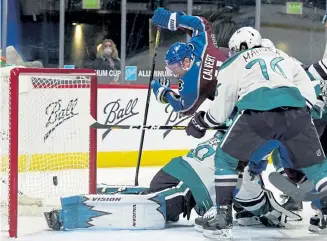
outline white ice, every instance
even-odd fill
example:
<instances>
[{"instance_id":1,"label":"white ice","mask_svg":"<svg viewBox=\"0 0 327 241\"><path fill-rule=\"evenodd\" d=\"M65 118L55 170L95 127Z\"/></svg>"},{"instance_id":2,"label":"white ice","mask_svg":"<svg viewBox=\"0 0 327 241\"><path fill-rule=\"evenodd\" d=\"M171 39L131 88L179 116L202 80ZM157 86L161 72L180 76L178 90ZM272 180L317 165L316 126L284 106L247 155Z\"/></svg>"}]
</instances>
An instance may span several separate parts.
<instances>
[{"instance_id":1,"label":"white ice","mask_svg":"<svg viewBox=\"0 0 327 241\"><path fill-rule=\"evenodd\" d=\"M197 215L193 213L190 222L180 217L180 222L169 225L166 229L157 231L99 231L95 230L55 231L48 229L43 217L20 217L18 227L19 231L17 241L92 241L100 240L117 241L178 241L182 240L193 241L204 241L209 239L204 238L201 233L196 232L193 228L193 222ZM302 222L290 223L288 228L276 229L278 228L269 228L261 226L251 227L241 227L235 226L233 229L234 240L250 241L255 240L274 241L301 240L305 241L312 240L318 241L327 240L325 234L315 234L311 233L307 230L310 216L312 213L309 203L305 203L304 211L301 216L305 219ZM98 169L98 182L115 185L132 185L134 181L135 168L111 168L109 169ZM148 186L150 181L159 168L141 168L140 173L140 186ZM274 192L277 199L280 193L270 184L265 174L264 178L266 186ZM8 240L8 233L1 233L1 240ZM268 169L272 170L270 165Z\"/></svg>"}]
</instances>

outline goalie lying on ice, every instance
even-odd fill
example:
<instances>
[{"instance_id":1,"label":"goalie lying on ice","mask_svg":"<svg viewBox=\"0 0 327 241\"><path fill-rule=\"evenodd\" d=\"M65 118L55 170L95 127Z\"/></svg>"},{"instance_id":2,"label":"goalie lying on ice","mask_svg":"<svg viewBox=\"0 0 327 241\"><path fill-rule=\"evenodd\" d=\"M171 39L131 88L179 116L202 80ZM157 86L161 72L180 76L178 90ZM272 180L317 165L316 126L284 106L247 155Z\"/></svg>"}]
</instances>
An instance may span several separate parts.
<instances>
[{"instance_id":1,"label":"goalie lying on ice","mask_svg":"<svg viewBox=\"0 0 327 241\"><path fill-rule=\"evenodd\" d=\"M224 132L217 132L214 137L200 144L183 157L175 157L157 173L152 180L149 188L131 187L115 187L102 184L98 186L96 195L80 195L61 198L62 209L44 213L49 227L55 230L68 230L80 228L133 229L164 229L166 222L177 222L181 214L188 219L193 209L201 216L213 206L216 197L213 183L214 169L214 155ZM269 226L280 226L279 222L282 215L296 219L301 218L297 215L284 209L270 198L272 194L267 195L261 188L257 180L250 181L249 172L245 171L243 175L243 185L235 197L239 205L244 206L240 210L239 217L243 217L248 220L255 216L257 221ZM243 208L251 212L245 213ZM241 185L242 178L239 179ZM270 213L275 213L275 216Z\"/></svg>"}]
</instances>

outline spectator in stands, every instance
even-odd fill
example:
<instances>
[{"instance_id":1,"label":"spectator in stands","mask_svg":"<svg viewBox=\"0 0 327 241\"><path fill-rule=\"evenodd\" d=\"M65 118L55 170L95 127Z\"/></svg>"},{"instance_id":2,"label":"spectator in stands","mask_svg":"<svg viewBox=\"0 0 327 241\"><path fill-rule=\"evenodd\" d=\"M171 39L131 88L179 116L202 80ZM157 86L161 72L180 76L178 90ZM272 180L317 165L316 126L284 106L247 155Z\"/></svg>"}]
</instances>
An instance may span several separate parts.
<instances>
[{"instance_id":1,"label":"spectator in stands","mask_svg":"<svg viewBox=\"0 0 327 241\"><path fill-rule=\"evenodd\" d=\"M98 48L97 54L97 58L96 59L92 61L90 68L95 69L97 72L99 77L101 77L100 82L105 82L101 79L106 79L107 81L116 83L119 82L120 72L120 60L118 56L118 51L115 43L110 39L105 39L102 43Z\"/></svg>"}]
</instances>

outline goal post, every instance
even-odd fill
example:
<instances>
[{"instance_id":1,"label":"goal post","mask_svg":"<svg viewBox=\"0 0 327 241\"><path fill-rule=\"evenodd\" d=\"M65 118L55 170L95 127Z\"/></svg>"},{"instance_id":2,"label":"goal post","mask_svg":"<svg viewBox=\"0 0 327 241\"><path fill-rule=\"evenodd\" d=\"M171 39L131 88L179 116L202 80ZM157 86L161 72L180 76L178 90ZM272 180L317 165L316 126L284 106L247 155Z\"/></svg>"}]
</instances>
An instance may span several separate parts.
<instances>
[{"instance_id":1,"label":"goal post","mask_svg":"<svg viewBox=\"0 0 327 241\"><path fill-rule=\"evenodd\" d=\"M1 106L1 132L7 132L7 138L1 138L1 176L5 178L1 183L8 186L8 197L0 197L6 204L8 213L9 237L17 237L19 210L19 205L36 205L35 209L41 206L56 207L60 206L60 196L89 193L96 194L97 164L97 130L89 127L89 114L97 120L97 79L95 70L81 69L24 68L19 67L0 72L2 102ZM19 201L19 197L23 200L25 196L25 201Z\"/></svg>"}]
</instances>

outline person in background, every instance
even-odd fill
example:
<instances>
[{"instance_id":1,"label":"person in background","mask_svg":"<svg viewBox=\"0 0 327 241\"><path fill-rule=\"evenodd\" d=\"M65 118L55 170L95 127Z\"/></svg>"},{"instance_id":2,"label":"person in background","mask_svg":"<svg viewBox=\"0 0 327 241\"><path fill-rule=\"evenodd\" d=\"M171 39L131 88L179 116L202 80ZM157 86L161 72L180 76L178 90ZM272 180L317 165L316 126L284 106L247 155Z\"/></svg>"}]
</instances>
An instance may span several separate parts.
<instances>
[{"instance_id":1,"label":"person in background","mask_svg":"<svg viewBox=\"0 0 327 241\"><path fill-rule=\"evenodd\" d=\"M118 56L118 51L115 43L110 39L104 39L97 53L96 59L92 61L90 68L94 69L97 71L98 75L103 77L104 78L109 79L109 82L113 82L115 83L119 82L120 72L120 60Z\"/></svg>"}]
</instances>

